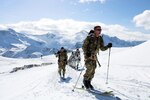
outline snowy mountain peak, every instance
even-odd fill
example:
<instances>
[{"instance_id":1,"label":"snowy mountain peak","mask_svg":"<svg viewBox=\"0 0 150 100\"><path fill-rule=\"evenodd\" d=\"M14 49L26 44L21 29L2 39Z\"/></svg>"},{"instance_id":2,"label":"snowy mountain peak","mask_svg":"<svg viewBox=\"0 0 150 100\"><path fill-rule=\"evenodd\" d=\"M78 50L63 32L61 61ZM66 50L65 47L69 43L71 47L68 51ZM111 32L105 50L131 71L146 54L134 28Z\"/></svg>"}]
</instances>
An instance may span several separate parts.
<instances>
[{"instance_id":1,"label":"snowy mountain peak","mask_svg":"<svg viewBox=\"0 0 150 100\"><path fill-rule=\"evenodd\" d=\"M16 32L16 31L12 29L7 29L9 30L0 30L0 50L2 56L11 57L21 57L25 58L32 57L36 57L35 54L41 54L46 55L51 54L58 49L63 46L67 49L70 50L77 48L81 48L83 41L86 37L88 34L88 32L83 30L77 33L76 33L72 36L64 35L56 31L50 32L46 34L42 35L31 35L23 33ZM112 42L114 47L123 47L134 46L139 44L143 42L144 41L125 41L120 39L116 37L110 37L106 35L103 35L105 45L107 45L107 43Z\"/></svg>"},{"instance_id":2,"label":"snowy mountain peak","mask_svg":"<svg viewBox=\"0 0 150 100\"><path fill-rule=\"evenodd\" d=\"M56 35L52 33L47 33L47 37L49 38L53 38L57 36Z\"/></svg>"},{"instance_id":3,"label":"snowy mountain peak","mask_svg":"<svg viewBox=\"0 0 150 100\"><path fill-rule=\"evenodd\" d=\"M16 31L10 28L8 28L8 31L14 33L16 33Z\"/></svg>"}]
</instances>

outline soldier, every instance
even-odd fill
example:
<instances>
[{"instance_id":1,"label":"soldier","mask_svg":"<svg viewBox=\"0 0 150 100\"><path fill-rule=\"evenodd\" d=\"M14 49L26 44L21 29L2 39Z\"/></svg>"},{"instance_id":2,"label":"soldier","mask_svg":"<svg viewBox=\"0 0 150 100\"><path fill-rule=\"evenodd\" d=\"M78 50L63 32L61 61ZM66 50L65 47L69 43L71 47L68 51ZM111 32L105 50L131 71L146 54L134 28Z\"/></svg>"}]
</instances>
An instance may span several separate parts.
<instances>
[{"instance_id":1,"label":"soldier","mask_svg":"<svg viewBox=\"0 0 150 100\"><path fill-rule=\"evenodd\" d=\"M67 63L68 56L67 55L67 51L63 48L65 47L61 47L61 49L56 53L56 57L58 57L58 72L61 78L64 79L65 79L65 71L66 71L65 67ZM62 75L63 75L63 76L62 77Z\"/></svg>"},{"instance_id":2,"label":"soldier","mask_svg":"<svg viewBox=\"0 0 150 100\"><path fill-rule=\"evenodd\" d=\"M83 77L84 77L83 79L83 83L86 89L94 89L92 85L91 86L91 81L94 76L96 67L96 62L97 58L96 56L99 51L100 48L103 51L107 50L107 49L112 47L112 43L108 43L107 47L106 45L105 47L104 44L102 37L100 35L102 28L101 30L101 26L95 26L94 29L94 31L89 31L92 33L89 33L89 34L84 41L84 44L83 42L82 48L84 53L84 57L85 61L86 71Z\"/></svg>"},{"instance_id":3,"label":"soldier","mask_svg":"<svg viewBox=\"0 0 150 100\"><path fill-rule=\"evenodd\" d=\"M44 55L41 55L41 60L43 56Z\"/></svg>"},{"instance_id":4,"label":"soldier","mask_svg":"<svg viewBox=\"0 0 150 100\"><path fill-rule=\"evenodd\" d=\"M76 68L78 71L79 64L81 59L80 54L80 53L79 49L76 49L75 54L76 64Z\"/></svg>"},{"instance_id":5,"label":"soldier","mask_svg":"<svg viewBox=\"0 0 150 100\"><path fill-rule=\"evenodd\" d=\"M75 52L72 51L72 53L70 57L69 56L68 65L71 66L73 68L75 68Z\"/></svg>"}]
</instances>

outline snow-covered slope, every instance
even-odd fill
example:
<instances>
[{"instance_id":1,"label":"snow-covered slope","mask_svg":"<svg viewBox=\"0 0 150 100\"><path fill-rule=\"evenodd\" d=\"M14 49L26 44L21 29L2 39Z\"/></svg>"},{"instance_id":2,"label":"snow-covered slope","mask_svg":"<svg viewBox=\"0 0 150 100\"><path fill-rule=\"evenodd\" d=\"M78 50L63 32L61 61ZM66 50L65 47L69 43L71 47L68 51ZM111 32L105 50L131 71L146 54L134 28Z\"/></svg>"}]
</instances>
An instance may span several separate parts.
<instances>
[{"instance_id":1,"label":"snow-covered slope","mask_svg":"<svg viewBox=\"0 0 150 100\"><path fill-rule=\"evenodd\" d=\"M1 100L61 100L116 100L113 96L102 96L89 93L85 91L75 89L75 92L72 92L73 87L77 79L80 74L80 71L76 71L68 66L66 66L66 81L61 81L58 74L57 59L54 55L46 56L42 59L37 58L33 59L14 59L10 58L0 57L0 94ZM94 79L93 78L92 83L95 88L105 90L113 90L115 96L116 96L122 100L150 100L150 65L149 58L150 52L148 52L150 49L150 40L144 43L135 47L119 48L112 48L110 58L109 75L108 84L105 84L106 80L107 68L108 54L109 50L102 52L97 56L102 66L101 67L97 67ZM7 73L11 69L15 67L22 66L26 64L44 63L51 62L54 64L50 65L41 67L37 67L29 69L18 71L14 73ZM84 70L81 75L77 87L81 87L83 78ZM81 52L82 57L81 62L80 68L82 68L84 64L83 53Z\"/></svg>"},{"instance_id":2,"label":"snow-covered slope","mask_svg":"<svg viewBox=\"0 0 150 100\"><path fill-rule=\"evenodd\" d=\"M150 62L146 61L150 59L150 41L146 41L148 42L145 42L139 45L134 47L130 47L129 50L130 51L125 51L115 54L115 58L118 58L116 59L112 59L112 61L115 65L115 63L124 65L135 66L135 67L137 66L141 67L140 66L150 67L149 64L149 63ZM116 62L120 59L122 62ZM137 62L136 64L134 63Z\"/></svg>"}]
</instances>

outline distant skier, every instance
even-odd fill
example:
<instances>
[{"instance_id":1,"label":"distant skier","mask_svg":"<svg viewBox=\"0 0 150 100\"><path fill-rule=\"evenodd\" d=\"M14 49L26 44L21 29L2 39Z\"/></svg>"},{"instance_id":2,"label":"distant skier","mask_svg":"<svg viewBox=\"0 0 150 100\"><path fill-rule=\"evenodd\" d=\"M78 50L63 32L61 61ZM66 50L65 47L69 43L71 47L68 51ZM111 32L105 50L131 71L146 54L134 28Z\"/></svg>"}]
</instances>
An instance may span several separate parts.
<instances>
[{"instance_id":1,"label":"distant skier","mask_svg":"<svg viewBox=\"0 0 150 100\"><path fill-rule=\"evenodd\" d=\"M68 62L69 66L70 66L75 69L78 70L79 64L81 59L80 54L79 48L78 50L77 48L75 52L72 52L71 56L69 58Z\"/></svg>"},{"instance_id":2,"label":"distant skier","mask_svg":"<svg viewBox=\"0 0 150 100\"><path fill-rule=\"evenodd\" d=\"M75 68L75 61L76 63L75 56L75 52L72 52L70 58L69 56L68 65L71 66L73 68Z\"/></svg>"},{"instance_id":3,"label":"distant skier","mask_svg":"<svg viewBox=\"0 0 150 100\"><path fill-rule=\"evenodd\" d=\"M75 54L76 64L76 68L78 71L79 64L81 59L80 54L80 53L79 49L76 49Z\"/></svg>"},{"instance_id":4,"label":"distant skier","mask_svg":"<svg viewBox=\"0 0 150 100\"><path fill-rule=\"evenodd\" d=\"M43 56L44 55L41 55L41 60Z\"/></svg>"},{"instance_id":5,"label":"distant skier","mask_svg":"<svg viewBox=\"0 0 150 100\"><path fill-rule=\"evenodd\" d=\"M60 47L62 48L56 53L56 57L58 57L58 72L61 78L65 79L65 73L66 69L65 69L67 62L68 57L67 54L67 50L64 49L64 47Z\"/></svg>"},{"instance_id":6,"label":"distant skier","mask_svg":"<svg viewBox=\"0 0 150 100\"><path fill-rule=\"evenodd\" d=\"M112 43L108 43L108 45L106 46L104 46L103 38L100 35L102 28L101 30L101 26L95 26L94 29L94 31L91 30L89 33L89 34L84 41L83 45L82 46L83 51L84 53L84 57L86 69L86 71L83 77L84 77L83 82L84 85L86 89L94 89L92 85L91 84L91 80L93 79L95 72L96 66L97 54L99 51L100 48L103 51L107 50L107 49L112 47Z\"/></svg>"}]
</instances>

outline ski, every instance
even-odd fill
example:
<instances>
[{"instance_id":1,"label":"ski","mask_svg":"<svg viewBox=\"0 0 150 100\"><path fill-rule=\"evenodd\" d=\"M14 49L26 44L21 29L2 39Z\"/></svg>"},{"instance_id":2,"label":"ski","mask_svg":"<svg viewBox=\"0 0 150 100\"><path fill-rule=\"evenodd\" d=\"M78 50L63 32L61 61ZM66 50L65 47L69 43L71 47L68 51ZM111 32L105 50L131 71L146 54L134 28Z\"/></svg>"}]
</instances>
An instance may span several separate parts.
<instances>
[{"instance_id":1,"label":"ski","mask_svg":"<svg viewBox=\"0 0 150 100\"><path fill-rule=\"evenodd\" d=\"M103 92L95 90L90 90L90 92L101 95L114 95L112 92L114 91L107 91Z\"/></svg>"},{"instance_id":2,"label":"ski","mask_svg":"<svg viewBox=\"0 0 150 100\"><path fill-rule=\"evenodd\" d=\"M76 87L76 89L82 90L92 93L100 95L108 95L113 96L113 94L114 96L113 91L105 91L103 92L99 90L94 89L94 90L89 89L81 88Z\"/></svg>"},{"instance_id":3,"label":"ski","mask_svg":"<svg viewBox=\"0 0 150 100\"><path fill-rule=\"evenodd\" d=\"M60 80L65 81L66 79L67 78L61 77L60 76Z\"/></svg>"},{"instance_id":4,"label":"ski","mask_svg":"<svg viewBox=\"0 0 150 100\"><path fill-rule=\"evenodd\" d=\"M77 71L83 71L85 69L80 67L77 68L74 66L69 65L71 68Z\"/></svg>"}]
</instances>

